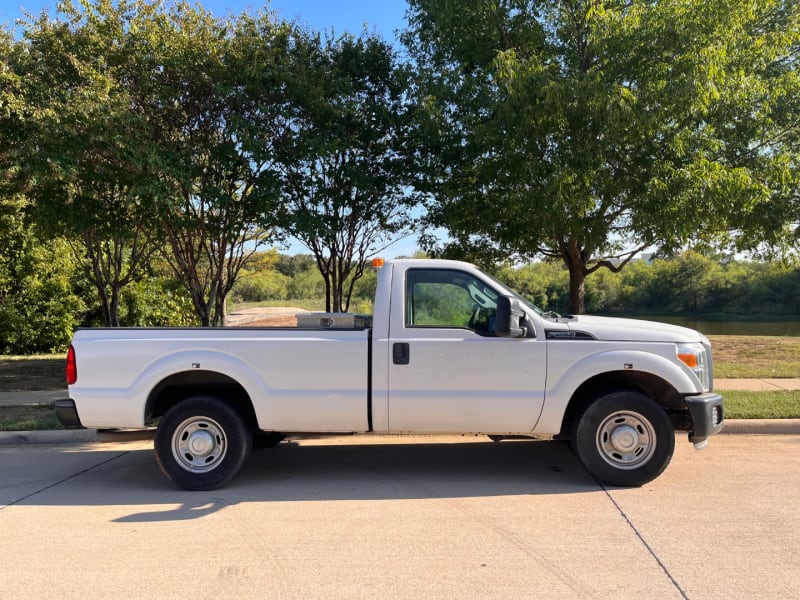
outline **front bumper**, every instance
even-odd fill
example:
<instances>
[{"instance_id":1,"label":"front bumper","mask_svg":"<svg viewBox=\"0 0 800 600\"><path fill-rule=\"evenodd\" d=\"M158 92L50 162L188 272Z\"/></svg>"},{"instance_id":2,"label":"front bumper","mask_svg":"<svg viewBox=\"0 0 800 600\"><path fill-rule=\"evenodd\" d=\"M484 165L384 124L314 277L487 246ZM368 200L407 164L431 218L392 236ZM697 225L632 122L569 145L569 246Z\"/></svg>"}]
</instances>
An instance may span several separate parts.
<instances>
[{"instance_id":1,"label":"front bumper","mask_svg":"<svg viewBox=\"0 0 800 600\"><path fill-rule=\"evenodd\" d=\"M692 429L689 434L689 441L693 442L696 448L703 448L707 442L707 438L720 432L724 423L723 397L718 394L712 393L705 393L699 395L686 397L685 399L692 421Z\"/></svg>"},{"instance_id":2,"label":"front bumper","mask_svg":"<svg viewBox=\"0 0 800 600\"><path fill-rule=\"evenodd\" d=\"M64 399L55 401L55 407L56 415L60 423L66 427L83 427L80 420L74 400L70 399Z\"/></svg>"}]
</instances>

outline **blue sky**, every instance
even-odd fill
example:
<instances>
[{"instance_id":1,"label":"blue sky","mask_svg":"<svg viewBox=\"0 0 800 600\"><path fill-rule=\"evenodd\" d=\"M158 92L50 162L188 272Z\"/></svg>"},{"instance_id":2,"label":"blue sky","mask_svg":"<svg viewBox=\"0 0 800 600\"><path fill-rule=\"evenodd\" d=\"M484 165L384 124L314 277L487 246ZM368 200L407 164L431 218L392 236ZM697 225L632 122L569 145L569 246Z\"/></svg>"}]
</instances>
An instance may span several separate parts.
<instances>
[{"instance_id":1,"label":"blue sky","mask_svg":"<svg viewBox=\"0 0 800 600\"><path fill-rule=\"evenodd\" d=\"M406 0L343 0L338 2L331 0L274 0L270 2L254 2L250 0L203 0L198 3L217 16L247 12L253 14L266 6L275 11L284 19L298 22L316 30L328 30L333 27L335 33L349 32L355 34L361 33L365 23L369 31L375 31L388 40L395 40L395 31L405 27ZM3 0L0 4L0 24L10 26L27 11L37 15L44 9L51 10L55 8L58 0Z\"/></svg>"},{"instance_id":2,"label":"blue sky","mask_svg":"<svg viewBox=\"0 0 800 600\"><path fill-rule=\"evenodd\" d=\"M335 34L348 33L358 34L366 27L369 32L374 31L388 41L396 40L396 31L405 27L406 0L345 0L338 2L327 0L274 0L270 2L253 2L249 0L204 0L198 3L217 16L237 15L246 12L253 14L266 7L275 12L283 19L298 22L314 30L325 31L333 30ZM59 0L1 0L0 5L0 24L10 27L27 12L36 15L43 10L52 11ZM417 247L416 236L398 241L382 254L387 258L413 254ZM286 251L291 254L308 252L305 248L294 242Z\"/></svg>"}]
</instances>

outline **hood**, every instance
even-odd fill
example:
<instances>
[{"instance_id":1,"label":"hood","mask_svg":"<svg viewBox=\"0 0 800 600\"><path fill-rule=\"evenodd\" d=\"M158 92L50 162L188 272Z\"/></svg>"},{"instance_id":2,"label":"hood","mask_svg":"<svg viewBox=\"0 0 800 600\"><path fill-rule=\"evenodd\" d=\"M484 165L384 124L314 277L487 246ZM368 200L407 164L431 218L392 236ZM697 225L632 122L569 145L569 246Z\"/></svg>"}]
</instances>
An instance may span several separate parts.
<instances>
[{"instance_id":1,"label":"hood","mask_svg":"<svg viewBox=\"0 0 800 600\"><path fill-rule=\"evenodd\" d=\"M590 334L594 338L599 340L614 341L680 342L701 342L705 340L705 336L694 330L688 328L657 322L635 319L603 317L584 315L580 315L557 319L557 323L562 326L555 329L563 330L563 325L567 327L570 332Z\"/></svg>"}]
</instances>

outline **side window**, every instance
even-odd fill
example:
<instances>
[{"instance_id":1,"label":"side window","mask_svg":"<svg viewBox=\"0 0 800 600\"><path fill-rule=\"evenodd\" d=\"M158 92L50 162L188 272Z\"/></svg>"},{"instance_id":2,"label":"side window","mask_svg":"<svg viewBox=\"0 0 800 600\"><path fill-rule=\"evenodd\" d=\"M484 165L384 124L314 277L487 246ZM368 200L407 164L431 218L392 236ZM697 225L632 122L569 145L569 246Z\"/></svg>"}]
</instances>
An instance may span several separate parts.
<instances>
[{"instance_id":1,"label":"side window","mask_svg":"<svg viewBox=\"0 0 800 600\"><path fill-rule=\"evenodd\" d=\"M412 327L462 328L473 330L483 335L493 334L498 294L482 282L471 275L460 271L440 269L414 269L407 272L405 326Z\"/></svg>"}]
</instances>

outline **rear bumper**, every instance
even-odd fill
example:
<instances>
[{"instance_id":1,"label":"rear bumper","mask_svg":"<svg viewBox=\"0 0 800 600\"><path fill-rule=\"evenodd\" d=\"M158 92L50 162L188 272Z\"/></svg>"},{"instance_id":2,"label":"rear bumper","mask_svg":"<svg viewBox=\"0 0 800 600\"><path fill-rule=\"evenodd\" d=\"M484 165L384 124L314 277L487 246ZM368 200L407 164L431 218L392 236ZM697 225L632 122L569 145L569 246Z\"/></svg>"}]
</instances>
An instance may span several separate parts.
<instances>
[{"instance_id":1,"label":"rear bumper","mask_svg":"<svg viewBox=\"0 0 800 600\"><path fill-rule=\"evenodd\" d=\"M705 443L707 438L720 432L724 423L723 397L718 394L706 393L687 397L685 399L692 421L692 429L689 435L689 440L694 443L696 447L702 447Z\"/></svg>"},{"instance_id":2,"label":"rear bumper","mask_svg":"<svg viewBox=\"0 0 800 600\"><path fill-rule=\"evenodd\" d=\"M60 423L66 427L83 427L80 420L74 400L70 399L63 399L55 401L55 407L56 415Z\"/></svg>"}]
</instances>

